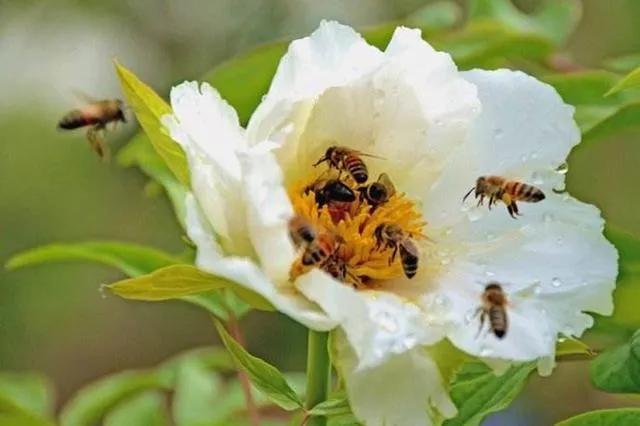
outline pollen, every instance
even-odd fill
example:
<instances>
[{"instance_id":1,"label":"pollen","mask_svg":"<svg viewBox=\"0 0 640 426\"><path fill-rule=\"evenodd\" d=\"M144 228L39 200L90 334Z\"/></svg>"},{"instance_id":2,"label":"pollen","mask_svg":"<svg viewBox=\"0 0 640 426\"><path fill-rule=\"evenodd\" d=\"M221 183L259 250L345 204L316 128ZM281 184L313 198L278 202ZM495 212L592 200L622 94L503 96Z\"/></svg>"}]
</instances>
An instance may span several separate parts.
<instances>
[{"instance_id":1,"label":"pollen","mask_svg":"<svg viewBox=\"0 0 640 426\"><path fill-rule=\"evenodd\" d=\"M401 256L392 248L380 243L376 235L376 229L382 224L395 224L403 231L405 235L419 246L423 246L426 239L422 232L426 224L414 201L401 193L395 193L383 203L374 207L367 202L359 193L363 186L348 178L340 180L351 188L356 196L355 200L347 203L343 202L329 203L322 205L318 202L316 192L309 190L318 179L316 174L291 186L288 191L295 213L315 228L331 235L336 245L333 255L345 266L346 272L343 281L357 288L374 288L379 286L383 281L404 276ZM290 270L292 279L314 267L324 268L320 264L305 268L298 258Z\"/></svg>"}]
</instances>

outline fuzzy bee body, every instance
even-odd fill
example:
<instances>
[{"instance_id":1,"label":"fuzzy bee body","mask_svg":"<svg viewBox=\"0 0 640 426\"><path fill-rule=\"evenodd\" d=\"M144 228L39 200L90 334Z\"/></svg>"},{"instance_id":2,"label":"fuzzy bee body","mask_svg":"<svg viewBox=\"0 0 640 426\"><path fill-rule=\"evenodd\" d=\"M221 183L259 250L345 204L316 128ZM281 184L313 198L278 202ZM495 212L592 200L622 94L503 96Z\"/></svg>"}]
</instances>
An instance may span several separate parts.
<instances>
[{"instance_id":1,"label":"fuzzy bee body","mask_svg":"<svg viewBox=\"0 0 640 426\"><path fill-rule=\"evenodd\" d=\"M393 251L390 259L390 263L394 262L397 255L399 253L404 273L407 278L412 278L417 273L419 258L419 251L409 235L397 225L392 223L383 223L377 227L374 233L378 247L382 246L393 249Z\"/></svg>"},{"instance_id":2,"label":"fuzzy bee body","mask_svg":"<svg viewBox=\"0 0 640 426\"><path fill-rule=\"evenodd\" d=\"M317 237L317 233L314 227L309 223L305 219L298 215L295 215L289 222L289 233L290 237L294 244L298 247L312 243Z\"/></svg>"},{"instance_id":3,"label":"fuzzy bee body","mask_svg":"<svg viewBox=\"0 0 640 426\"><path fill-rule=\"evenodd\" d=\"M79 109L73 110L66 114L58 123L58 128L69 130L89 126L95 126L99 128L103 128L109 123L119 121L126 122L123 109L123 104L121 100L101 100L86 105Z\"/></svg>"},{"instance_id":4,"label":"fuzzy bee body","mask_svg":"<svg viewBox=\"0 0 640 426\"><path fill-rule=\"evenodd\" d=\"M484 198L488 196L489 200L488 205L489 209L500 200L504 202L510 215L514 218L516 215L520 215L516 201L531 202L539 202L546 198L542 190L532 185L525 183L511 180L498 176L482 176L477 179L474 187L463 197L463 202L473 191L476 199L479 199L478 205L483 205Z\"/></svg>"},{"instance_id":5,"label":"fuzzy bee body","mask_svg":"<svg viewBox=\"0 0 640 426\"><path fill-rule=\"evenodd\" d=\"M338 179L331 179L324 181L320 180L313 183L313 184L306 188L306 191L313 191L318 205L321 206L332 203L349 203L356 200L356 196L353 190L343 182Z\"/></svg>"},{"instance_id":6,"label":"fuzzy bee body","mask_svg":"<svg viewBox=\"0 0 640 426\"><path fill-rule=\"evenodd\" d=\"M368 170L366 165L360 157L364 155L367 156L369 155L345 147L337 146L330 146L322 157L313 165L316 166L324 162L328 162L330 168L335 168L340 172L345 171L356 183L361 184L365 183L368 179Z\"/></svg>"},{"instance_id":7,"label":"fuzzy bee body","mask_svg":"<svg viewBox=\"0 0 640 426\"><path fill-rule=\"evenodd\" d=\"M484 324L485 320L488 320L490 330L496 337L500 339L504 338L508 329L508 321L506 309L507 303L507 297L499 283L490 283L486 286L482 296L482 305L479 309L480 315L480 331Z\"/></svg>"},{"instance_id":8,"label":"fuzzy bee body","mask_svg":"<svg viewBox=\"0 0 640 426\"><path fill-rule=\"evenodd\" d=\"M395 187L389 177L386 173L381 173L379 176L377 181L363 187L359 188L361 199L365 200L374 208L388 201L395 193Z\"/></svg>"}]
</instances>

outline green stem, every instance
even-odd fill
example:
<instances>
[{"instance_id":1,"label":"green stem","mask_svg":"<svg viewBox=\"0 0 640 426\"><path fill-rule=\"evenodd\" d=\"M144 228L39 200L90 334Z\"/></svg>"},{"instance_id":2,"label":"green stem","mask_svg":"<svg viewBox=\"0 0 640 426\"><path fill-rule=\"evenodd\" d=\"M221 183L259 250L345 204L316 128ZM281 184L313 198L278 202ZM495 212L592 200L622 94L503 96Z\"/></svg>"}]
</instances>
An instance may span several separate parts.
<instances>
[{"instance_id":1,"label":"green stem","mask_svg":"<svg viewBox=\"0 0 640 426\"><path fill-rule=\"evenodd\" d=\"M309 330L308 339L307 373L306 396L305 408L310 409L319 403L325 401L328 396L331 372L331 368L328 347L328 333ZM311 426L324 426L326 423L326 417L315 416L308 419L306 425Z\"/></svg>"}]
</instances>

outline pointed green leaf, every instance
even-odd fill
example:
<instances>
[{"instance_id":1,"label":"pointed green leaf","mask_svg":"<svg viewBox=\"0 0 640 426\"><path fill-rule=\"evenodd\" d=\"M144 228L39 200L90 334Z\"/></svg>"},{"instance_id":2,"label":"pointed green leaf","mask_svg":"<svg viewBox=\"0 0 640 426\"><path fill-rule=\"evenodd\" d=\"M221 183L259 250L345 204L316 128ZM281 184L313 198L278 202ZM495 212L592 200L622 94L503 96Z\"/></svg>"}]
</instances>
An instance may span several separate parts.
<instances>
[{"instance_id":1,"label":"pointed green leaf","mask_svg":"<svg viewBox=\"0 0 640 426\"><path fill-rule=\"evenodd\" d=\"M238 367L246 371L253 385L268 398L283 409L291 411L302 407L302 402L296 393L291 387L281 372L276 368L270 364L250 354L237 342L229 335L225 328L220 322L216 320L215 324L222 341L229 352L236 362Z\"/></svg>"},{"instance_id":2,"label":"pointed green leaf","mask_svg":"<svg viewBox=\"0 0 640 426\"><path fill-rule=\"evenodd\" d=\"M579 356L590 358L595 356L595 353L588 345L577 339L568 337L564 337L557 343L556 348L556 357L565 357L563 358Z\"/></svg>"},{"instance_id":3,"label":"pointed green leaf","mask_svg":"<svg viewBox=\"0 0 640 426\"><path fill-rule=\"evenodd\" d=\"M632 392L636 393L640 392L640 329L632 337L629 342L618 347L605 351L590 363L590 377L593 384L598 388L609 392L626 393Z\"/></svg>"},{"instance_id":4,"label":"pointed green leaf","mask_svg":"<svg viewBox=\"0 0 640 426\"><path fill-rule=\"evenodd\" d=\"M174 174L171 172L162 159L155 151L148 138L144 133L139 133L123 148L118 153L118 160L119 164L125 167L137 166L148 176L163 187L172 204L176 216L183 229L185 229L185 220L186 214L185 199L188 188L177 180Z\"/></svg>"},{"instance_id":5,"label":"pointed green leaf","mask_svg":"<svg viewBox=\"0 0 640 426\"><path fill-rule=\"evenodd\" d=\"M54 244L43 246L14 255L6 264L7 269L12 269L44 263L53 262L82 260L99 262L116 268L130 276L138 276L161 267L176 263L178 259L161 251L152 248L129 243L97 241L91 241L82 243Z\"/></svg>"},{"instance_id":6,"label":"pointed green leaf","mask_svg":"<svg viewBox=\"0 0 640 426\"><path fill-rule=\"evenodd\" d=\"M341 391L332 395L326 400L313 407L308 413L314 416L323 416L327 417L342 416L352 414L349 402L345 391Z\"/></svg>"},{"instance_id":7,"label":"pointed green leaf","mask_svg":"<svg viewBox=\"0 0 640 426\"><path fill-rule=\"evenodd\" d=\"M182 184L189 187L189 172L186 158L182 148L165 133L160 121L163 116L171 112L169 105L148 86L140 80L128 69L116 62L115 66L124 93L128 103L133 109L140 124L149 138L158 155L162 158L167 166Z\"/></svg>"},{"instance_id":8,"label":"pointed green leaf","mask_svg":"<svg viewBox=\"0 0 640 426\"><path fill-rule=\"evenodd\" d=\"M640 408L620 408L616 409L612 409L598 410L581 414L555 424L557 426L636 426L640 424Z\"/></svg>"},{"instance_id":9,"label":"pointed green leaf","mask_svg":"<svg viewBox=\"0 0 640 426\"><path fill-rule=\"evenodd\" d=\"M156 270L149 274L134 278L124 280L104 286L114 293L126 299L150 301L159 301L179 298L220 289L229 289L252 306L264 310L274 310L273 306L262 296L234 282L201 270L192 265L180 264L169 266Z\"/></svg>"},{"instance_id":10,"label":"pointed green leaf","mask_svg":"<svg viewBox=\"0 0 640 426\"><path fill-rule=\"evenodd\" d=\"M458 409L458 414L455 418L446 420L443 426L452 426L456 425L473 426L480 425L482 420L489 414L506 408L520 392L524 386L529 375L535 368L535 363L531 362L513 366L502 375L497 376L484 363L466 363L457 374L451 386L451 396Z\"/></svg>"},{"instance_id":11,"label":"pointed green leaf","mask_svg":"<svg viewBox=\"0 0 640 426\"><path fill-rule=\"evenodd\" d=\"M618 92L629 89L633 88L640 87L640 66L630 72L616 83L604 96L609 96Z\"/></svg>"},{"instance_id":12,"label":"pointed green leaf","mask_svg":"<svg viewBox=\"0 0 640 426\"><path fill-rule=\"evenodd\" d=\"M166 414L164 395L156 391L148 391L136 396L117 405L106 417L104 422L104 426L140 425L148 426L168 426L169 424Z\"/></svg>"},{"instance_id":13,"label":"pointed green leaf","mask_svg":"<svg viewBox=\"0 0 640 426\"><path fill-rule=\"evenodd\" d=\"M166 376L156 372L123 372L102 379L79 390L63 408L60 415L61 426L90 426L95 424L103 418L109 411L120 403L147 390L160 389L169 389L171 385Z\"/></svg>"}]
</instances>

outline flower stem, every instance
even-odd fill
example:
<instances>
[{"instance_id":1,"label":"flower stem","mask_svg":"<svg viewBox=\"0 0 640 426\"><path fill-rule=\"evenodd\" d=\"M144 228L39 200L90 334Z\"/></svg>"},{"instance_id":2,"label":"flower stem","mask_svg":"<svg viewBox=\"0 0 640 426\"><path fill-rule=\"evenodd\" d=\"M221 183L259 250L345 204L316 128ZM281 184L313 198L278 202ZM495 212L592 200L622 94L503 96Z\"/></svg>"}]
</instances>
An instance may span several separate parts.
<instances>
[{"instance_id":1,"label":"flower stem","mask_svg":"<svg viewBox=\"0 0 640 426\"><path fill-rule=\"evenodd\" d=\"M331 374L331 367L328 348L328 333L309 330L308 339L307 373L306 396L305 408L310 409L319 403L327 400ZM324 426L326 423L326 417L315 416L308 419L307 426Z\"/></svg>"},{"instance_id":2,"label":"flower stem","mask_svg":"<svg viewBox=\"0 0 640 426\"><path fill-rule=\"evenodd\" d=\"M247 410L249 416L250 424L253 426L260 426L260 416L252 394L249 378L246 372L242 369L238 369L238 375L245 398ZM244 336L243 336L236 317L232 314L230 314L228 325L230 333L235 340L244 347L245 345Z\"/></svg>"}]
</instances>

